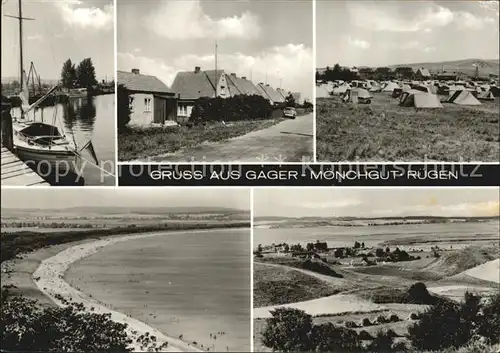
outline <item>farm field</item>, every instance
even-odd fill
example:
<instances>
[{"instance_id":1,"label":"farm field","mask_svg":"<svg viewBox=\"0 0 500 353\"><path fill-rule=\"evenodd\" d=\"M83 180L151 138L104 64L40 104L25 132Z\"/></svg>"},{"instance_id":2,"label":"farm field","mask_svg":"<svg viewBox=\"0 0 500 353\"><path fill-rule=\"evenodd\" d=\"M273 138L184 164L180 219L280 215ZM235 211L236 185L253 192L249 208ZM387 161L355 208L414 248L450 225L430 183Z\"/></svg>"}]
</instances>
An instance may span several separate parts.
<instances>
[{"instance_id":1,"label":"farm field","mask_svg":"<svg viewBox=\"0 0 500 353\"><path fill-rule=\"evenodd\" d=\"M391 97L389 93L375 93L370 104L345 104L337 96L317 99L317 161L404 161L408 162L425 161L446 161L450 162L477 161L491 162L499 160L499 124L500 102L498 98L493 102L482 102L482 106L460 106L450 103L443 103L443 109L419 109L398 106L399 100Z\"/></svg>"}]
</instances>

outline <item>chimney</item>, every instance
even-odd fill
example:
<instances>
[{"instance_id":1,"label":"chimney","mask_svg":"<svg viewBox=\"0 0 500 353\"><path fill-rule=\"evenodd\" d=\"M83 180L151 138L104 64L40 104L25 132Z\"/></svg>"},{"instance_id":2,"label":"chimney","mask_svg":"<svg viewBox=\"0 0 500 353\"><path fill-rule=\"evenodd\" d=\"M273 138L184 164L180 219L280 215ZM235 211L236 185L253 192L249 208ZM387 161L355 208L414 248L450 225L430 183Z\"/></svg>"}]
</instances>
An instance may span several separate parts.
<instances>
[{"instance_id":1,"label":"chimney","mask_svg":"<svg viewBox=\"0 0 500 353\"><path fill-rule=\"evenodd\" d=\"M259 85L263 86L264 84L261 82L259 82Z\"/></svg>"},{"instance_id":2,"label":"chimney","mask_svg":"<svg viewBox=\"0 0 500 353\"><path fill-rule=\"evenodd\" d=\"M193 72L198 73L201 71L201 68L198 66L196 66L195 69L196 70Z\"/></svg>"},{"instance_id":3,"label":"chimney","mask_svg":"<svg viewBox=\"0 0 500 353\"><path fill-rule=\"evenodd\" d=\"M232 73L230 74L232 77L236 77L236 73Z\"/></svg>"},{"instance_id":4,"label":"chimney","mask_svg":"<svg viewBox=\"0 0 500 353\"><path fill-rule=\"evenodd\" d=\"M132 69L131 72L136 75L139 75L140 74L140 70L138 69Z\"/></svg>"},{"instance_id":5,"label":"chimney","mask_svg":"<svg viewBox=\"0 0 500 353\"><path fill-rule=\"evenodd\" d=\"M246 76L243 76L242 79L245 80L247 79Z\"/></svg>"}]
</instances>

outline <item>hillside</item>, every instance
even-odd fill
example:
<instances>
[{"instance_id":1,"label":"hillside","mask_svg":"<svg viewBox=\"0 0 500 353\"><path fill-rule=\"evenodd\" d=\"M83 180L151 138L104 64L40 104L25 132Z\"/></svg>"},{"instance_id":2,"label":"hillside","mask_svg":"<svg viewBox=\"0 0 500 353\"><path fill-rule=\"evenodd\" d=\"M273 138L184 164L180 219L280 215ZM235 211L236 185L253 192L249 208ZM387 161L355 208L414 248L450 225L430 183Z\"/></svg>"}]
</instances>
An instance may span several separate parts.
<instances>
[{"instance_id":1,"label":"hillside","mask_svg":"<svg viewBox=\"0 0 500 353\"><path fill-rule=\"evenodd\" d=\"M70 207L63 209L26 209L2 208L2 217L18 217L24 214L36 215L37 214L53 214L57 213L81 215L109 215L128 214L151 215L174 214L225 214L247 212L249 211L219 207L198 207L193 207Z\"/></svg>"},{"instance_id":2,"label":"hillside","mask_svg":"<svg viewBox=\"0 0 500 353\"><path fill-rule=\"evenodd\" d=\"M433 73L439 72L443 69L448 72L451 71L456 71L473 77L475 73L475 68L473 64L478 61L483 63L484 67L479 67L479 73L480 77L486 77L490 74L500 75L500 59L494 59L487 60L477 59L466 59L464 60L433 62L389 65L390 68L403 67L411 67L412 69L423 68L429 69Z\"/></svg>"}]
</instances>

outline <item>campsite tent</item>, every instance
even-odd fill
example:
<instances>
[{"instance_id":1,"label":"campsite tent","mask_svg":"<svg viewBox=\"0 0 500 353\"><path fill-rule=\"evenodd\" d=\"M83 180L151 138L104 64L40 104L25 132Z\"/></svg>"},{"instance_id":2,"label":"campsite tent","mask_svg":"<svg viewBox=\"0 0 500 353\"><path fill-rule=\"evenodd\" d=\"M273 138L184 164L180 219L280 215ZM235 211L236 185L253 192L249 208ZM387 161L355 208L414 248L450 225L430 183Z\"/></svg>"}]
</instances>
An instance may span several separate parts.
<instances>
[{"instance_id":1,"label":"campsite tent","mask_svg":"<svg viewBox=\"0 0 500 353\"><path fill-rule=\"evenodd\" d=\"M343 102L348 103L346 102L354 103L358 103L358 93L356 89L348 89L345 93L341 95L342 97Z\"/></svg>"},{"instance_id":2,"label":"campsite tent","mask_svg":"<svg viewBox=\"0 0 500 353\"><path fill-rule=\"evenodd\" d=\"M373 98L373 95L367 90L363 88L359 88L357 89L356 89L358 97L364 99L369 99Z\"/></svg>"},{"instance_id":3,"label":"campsite tent","mask_svg":"<svg viewBox=\"0 0 500 353\"><path fill-rule=\"evenodd\" d=\"M409 92L403 92L403 93L400 99L400 105L402 106L409 107L413 106L416 108L441 108L443 107L441 103L436 95L429 93L425 93L417 90L413 90Z\"/></svg>"},{"instance_id":4,"label":"campsite tent","mask_svg":"<svg viewBox=\"0 0 500 353\"><path fill-rule=\"evenodd\" d=\"M376 83L372 83L372 87L368 90L371 92L380 92L382 88L382 86L380 84Z\"/></svg>"},{"instance_id":5,"label":"campsite tent","mask_svg":"<svg viewBox=\"0 0 500 353\"><path fill-rule=\"evenodd\" d=\"M330 97L331 87L330 88L327 84L323 84L321 85L316 87L316 97L319 98L323 98Z\"/></svg>"},{"instance_id":6,"label":"campsite tent","mask_svg":"<svg viewBox=\"0 0 500 353\"><path fill-rule=\"evenodd\" d=\"M411 90L411 86L408 84L403 84L402 90L404 91L402 92L410 92Z\"/></svg>"},{"instance_id":7,"label":"campsite tent","mask_svg":"<svg viewBox=\"0 0 500 353\"><path fill-rule=\"evenodd\" d=\"M381 90L384 92L391 92L391 93L395 90L393 89L399 88L399 85L394 82L388 82L386 86Z\"/></svg>"},{"instance_id":8,"label":"campsite tent","mask_svg":"<svg viewBox=\"0 0 500 353\"><path fill-rule=\"evenodd\" d=\"M348 89L350 89L350 86L347 84L343 84L345 85L342 85L333 89L333 95L340 95L345 94Z\"/></svg>"},{"instance_id":9,"label":"campsite tent","mask_svg":"<svg viewBox=\"0 0 500 353\"><path fill-rule=\"evenodd\" d=\"M450 90L450 96L447 102L462 105L481 105L481 104L473 95L470 91L466 90L457 90L459 91L454 91L453 94Z\"/></svg>"},{"instance_id":10,"label":"campsite tent","mask_svg":"<svg viewBox=\"0 0 500 353\"><path fill-rule=\"evenodd\" d=\"M495 99L495 98L493 94L489 89L488 91L480 92L478 93L477 98L480 100L490 100L490 101Z\"/></svg>"},{"instance_id":11,"label":"campsite tent","mask_svg":"<svg viewBox=\"0 0 500 353\"><path fill-rule=\"evenodd\" d=\"M428 93L432 93L428 86L427 86L420 84L412 84L411 86L413 90L422 91L420 92Z\"/></svg>"}]
</instances>

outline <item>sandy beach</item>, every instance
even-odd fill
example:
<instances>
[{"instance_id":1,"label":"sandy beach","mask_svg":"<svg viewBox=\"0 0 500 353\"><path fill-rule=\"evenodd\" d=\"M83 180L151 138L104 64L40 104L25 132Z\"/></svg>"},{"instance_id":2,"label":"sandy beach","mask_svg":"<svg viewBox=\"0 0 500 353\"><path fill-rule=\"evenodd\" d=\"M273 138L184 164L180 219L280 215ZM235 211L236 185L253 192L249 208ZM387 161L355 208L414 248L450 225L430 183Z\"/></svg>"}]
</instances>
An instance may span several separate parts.
<instances>
[{"instance_id":1,"label":"sandy beach","mask_svg":"<svg viewBox=\"0 0 500 353\"><path fill-rule=\"evenodd\" d=\"M97 313L109 313L114 321L128 324L128 333L132 339L147 332L151 335L156 336L157 343L168 342L168 351L172 352L176 351L185 352L202 351L202 349L177 338L170 337L161 332L157 329L143 322L129 316L123 313L112 309L107 305L96 300L87 294L75 288L68 284L64 277L66 272L75 262L95 254L103 248L113 244L140 239L144 239L166 234L163 232L159 233L137 234L111 238L103 239L72 246L47 259L43 260L37 270L33 273L33 277L38 288L53 301L58 305L64 306L62 300L57 299L56 296L61 295L64 300L76 302L81 302L87 310L92 310ZM176 234L209 232L214 230L198 231L175 232ZM147 348L136 344L132 348L136 351L143 351Z\"/></svg>"}]
</instances>

